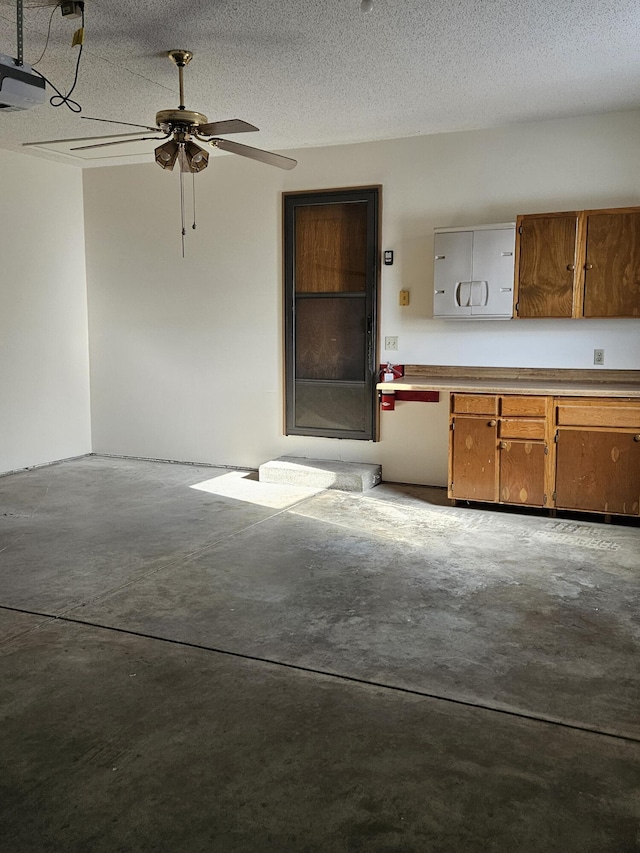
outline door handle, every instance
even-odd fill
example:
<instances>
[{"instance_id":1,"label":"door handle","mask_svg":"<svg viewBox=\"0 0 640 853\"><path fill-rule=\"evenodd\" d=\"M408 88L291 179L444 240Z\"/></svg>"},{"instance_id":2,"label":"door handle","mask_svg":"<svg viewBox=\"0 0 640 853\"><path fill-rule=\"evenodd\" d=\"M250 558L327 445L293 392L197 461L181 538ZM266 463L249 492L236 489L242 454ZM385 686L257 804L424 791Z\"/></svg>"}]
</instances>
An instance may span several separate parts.
<instances>
[{"instance_id":1,"label":"door handle","mask_svg":"<svg viewBox=\"0 0 640 853\"><path fill-rule=\"evenodd\" d=\"M486 306L488 301L488 281L471 281L471 294L470 305L475 307Z\"/></svg>"},{"instance_id":2,"label":"door handle","mask_svg":"<svg viewBox=\"0 0 640 853\"><path fill-rule=\"evenodd\" d=\"M458 307L469 307L471 304L471 294L472 282L464 281L460 281L456 283L455 298L455 302ZM464 284L465 289L464 296L462 289Z\"/></svg>"}]
</instances>

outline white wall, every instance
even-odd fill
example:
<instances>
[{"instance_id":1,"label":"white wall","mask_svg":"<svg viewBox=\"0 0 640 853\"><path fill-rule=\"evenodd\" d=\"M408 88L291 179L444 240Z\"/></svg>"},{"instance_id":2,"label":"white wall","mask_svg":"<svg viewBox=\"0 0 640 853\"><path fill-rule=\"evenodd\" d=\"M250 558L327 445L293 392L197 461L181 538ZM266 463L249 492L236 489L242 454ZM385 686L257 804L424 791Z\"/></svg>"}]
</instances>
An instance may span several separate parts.
<instances>
[{"instance_id":1,"label":"white wall","mask_svg":"<svg viewBox=\"0 0 640 853\"><path fill-rule=\"evenodd\" d=\"M11 152L0 151L0 185L2 192L0 214L0 473L90 452L90 409L83 215L82 178L79 170Z\"/></svg>"},{"instance_id":2,"label":"white wall","mask_svg":"<svg viewBox=\"0 0 640 853\"><path fill-rule=\"evenodd\" d=\"M247 466L284 454L382 462L384 479L444 485L446 478L447 404L404 403L382 416L381 443L371 443L282 436L281 230L281 191L380 184L383 188L382 248L395 249L395 266L382 268L381 335L399 336L398 363L591 368L593 347L606 349L606 368L640 369L640 321L493 321L469 324L431 320L433 227L510 221L519 213L640 204L639 158L640 112L512 126L507 128L292 152L300 166L287 173L232 156L212 156L208 170L197 176L199 230L187 233L187 259L180 258L177 175L163 174L154 164L89 170L84 175L91 353L94 451ZM411 306L398 307L398 290L410 289Z\"/></svg>"}]
</instances>

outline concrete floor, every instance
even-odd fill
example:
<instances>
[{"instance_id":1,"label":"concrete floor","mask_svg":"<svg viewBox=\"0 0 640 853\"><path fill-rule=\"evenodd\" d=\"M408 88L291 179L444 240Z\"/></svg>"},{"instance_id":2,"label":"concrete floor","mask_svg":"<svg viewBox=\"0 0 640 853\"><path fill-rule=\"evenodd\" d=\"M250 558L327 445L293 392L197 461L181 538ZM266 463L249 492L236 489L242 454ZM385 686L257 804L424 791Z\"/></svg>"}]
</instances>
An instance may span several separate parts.
<instances>
[{"instance_id":1,"label":"concrete floor","mask_svg":"<svg viewBox=\"0 0 640 853\"><path fill-rule=\"evenodd\" d=\"M310 851L574 853L640 852L640 626L639 622L640 526L449 506L442 490L384 485L364 494L311 491L259 483L250 475L201 467L91 457L0 478L0 849L10 851L217 851Z\"/></svg>"}]
</instances>

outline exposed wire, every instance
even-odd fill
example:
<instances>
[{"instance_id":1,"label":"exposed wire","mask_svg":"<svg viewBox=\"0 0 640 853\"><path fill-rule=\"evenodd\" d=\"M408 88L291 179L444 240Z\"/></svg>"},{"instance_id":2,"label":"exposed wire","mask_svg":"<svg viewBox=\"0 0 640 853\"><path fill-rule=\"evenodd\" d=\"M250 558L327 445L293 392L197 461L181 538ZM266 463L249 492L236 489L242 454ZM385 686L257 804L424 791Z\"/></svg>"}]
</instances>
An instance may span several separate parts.
<instances>
[{"instance_id":1,"label":"exposed wire","mask_svg":"<svg viewBox=\"0 0 640 853\"><path fill-rule=\"evenodd\" d=\"M119 61L114 61L93 51L89 50L87 54L92 60L106 63L116 68L120 71L123 71L148 82L155 86L168 92L175 93L175 87L166 85L158 81L144 75L133 69L128 67ZM29 9L50 8L50 3L29 6L25 6L25 9ZM0 19L14 24L15 17L8 17L0 12ZM2 1L0 0L0 9Z\"/></svg>"},{"instance_id":2,"label":"exposed wire","mask_svg":"<svg viewBox=\"0 0 640 853\"><path fill-rule=\"evenodd\" d=\"M64 104L74 113L80 113L82 109L79 103L70 97L76 86L78 79L80 61L84 46L84 42L82 42L78 53L73 83L66 95L63 95L57 87L43 74L39 71L35 71L57 94L51 97L49 101L52 107L58 107ZM84 31L85 21L84 1L78 3L81 9L82 30Z\"/></svg>"},{"instance_id":3,"label":"exposed wire","mask_svg":"<svg viewBox=\"0 0 640 853\"><path fill-rule=\"evenodd\" d=\"M50 39L52 22L55 11L59 8L60 4L61 3L57 3L53 8L49 19L46 40L43 51L37 61L31 64L32 69L36 65L40 63L44 56L46 52ZM42 7L26 7L29 8L44 8Z\"/></svg>"}]
</instances>

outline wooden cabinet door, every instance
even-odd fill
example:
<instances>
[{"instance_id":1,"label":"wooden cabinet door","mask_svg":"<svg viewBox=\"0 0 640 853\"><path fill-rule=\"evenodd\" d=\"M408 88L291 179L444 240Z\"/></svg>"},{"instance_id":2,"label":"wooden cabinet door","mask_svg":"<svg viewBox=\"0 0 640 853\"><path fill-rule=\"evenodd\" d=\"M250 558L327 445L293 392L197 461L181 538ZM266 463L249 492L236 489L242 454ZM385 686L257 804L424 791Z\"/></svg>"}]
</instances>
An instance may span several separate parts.
<instances>
[{"instance_id":1,"label":"wooden cabinet door","mask_svg":"<svg viewBox=\"0 0 640 853\"><path fill-rule=\"evenodd\" d=\"M497 499L496 488L497 420L488 418L455 415L453 422L453 429L451 447L451 475L450 498L483 501L493 501Z\"/></svg>"},{"instance_id":2,"label":"wooden cabinet door","mask_svg":"<svg viewBox=\"0 0 640 853\"><path fill-rule=\"evenodd\" d=\"M640 441L636 441L633 433L614 431L579 429L562 429L558 431L556 474L556 506L560 508L628 515L640 515Z\"/></svg>"},{"instance_id":3,"label":"wooden cabinet door","mask_svg":"<svg viewBox=\"0 0 640 853\"><path fill-rule=\"evenodd\" d=\"M500 480L499 493L501 502L543 507L545 503L544 489L545 463L544 444L539 442L530 442L518 440L501 441L499 449Z\"/></svg>"},{"instance_id":4,"label":"wooden cabinet door","mask_svg":"<svg viewBox=\"0 0 640 853\"><path fill-rule=\"evenodd\" d=\"M586 212L586 248L584 310L584 317L640 317L640 211Z\"/></svg>"},{"instance_id":5,"label":"wooden cabinet door","mask_svg":"<svg viewBox=\"0 0 640 853\"><path fill-rule=\"evenodd\" d=\"M578 261L578 225L581 217L577 211L553 214L519 216L516 238L516 316L522 318L545 317L572 317L574 312L574 292L580 279L581 265Z\"/></svg>"}]
</instances>

